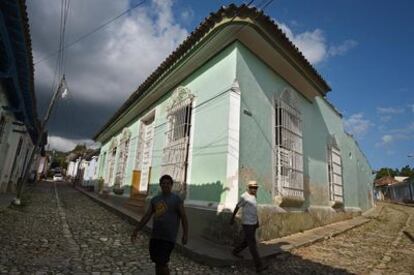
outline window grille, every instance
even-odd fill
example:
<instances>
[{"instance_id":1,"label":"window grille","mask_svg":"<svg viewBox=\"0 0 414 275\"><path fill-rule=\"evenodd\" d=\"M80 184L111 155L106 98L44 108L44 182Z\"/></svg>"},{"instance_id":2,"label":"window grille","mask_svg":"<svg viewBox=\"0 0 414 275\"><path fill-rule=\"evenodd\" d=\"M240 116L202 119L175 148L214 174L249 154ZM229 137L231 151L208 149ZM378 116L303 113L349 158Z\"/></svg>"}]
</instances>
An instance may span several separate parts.
<instances>
[{"instance_id":1,"label":"window grille","mask_svg":"<svg viewBox=\"0 0 414 275\"><path fill-rule=\"evenodd\" d=\"M303 200L304 198L303 175L303 162L302 127L301 114L297 97L293 93L290 89L286 89L282 93L275 101L274 105L275 111L275 140L274 157L276 166L275 169L274 194L284 197L288 197Z\"/></svg>"},{"instance_id":2,"label":"window grille","mask_svg":"<svg viewBox=\"0 0 414 275\"><path fill-rule=\"evenodd\" d=\"M102 154L102 158L103 159L99 160L99 169L98 176L101 177L102 177L104 166L105 166L107 153L105 151L103 155Z\"/></svg>"},{"instance_id":3,"label":"window grille","mask_svg":"<svg viewBox=\"0 0 414 275\"><path fill-rule=\"evenodd\" d=\"M108 174L107 181L109 184L113 182L114 171L115 167L116 156L117 150L117 145L115 140L113 140L110 147L108 157L108 166L107 164L108 170Z\"/></svg>"},{"instance_id":4,"label":"window grille","mask_svg":"<svg viewBox=\"0 0 414 275\"><path fill-rule=\"evenodd\" d=\"M169 174L175 180L175 189L180 190L186 188L187 166L191 122L192 110L192 104L193 96L189 94L180 101L175 103L169 108L167 113L168 129L166 133L167 139L167 143L163 151L163 155L162 174Z\"/></svg>"},{"instance_id":5,"label":"window grille","mask_svg":"<svg viewBox=\"0 0 414 275\"><path fill-rule=\"evenodd\" d=\"M141 121L140 126L138 137L138 141L136 153L135 164L135 170L142 170L142 164L143 154L142 154L145 142L145 123Z\"/></svg>"},{"instance_id":6,"label":"window grille","mask_svg":"<svg viewBox=\"0 0 414 275\"><path fill-rule=\"evenodd\" d=\"M340 150L333 137L332 137L329 145L328 146L328 172L329 188L330 200L336 203L343 203L343 194L342 171L342 162L341 157Z\"/></svg>"},{"instance_id":7,"label":"window grille","mask_svg":"<svg viewBox=\"0 0 414 275\"><path fill-rule=\"evenodd\" d=\"M117 168L116 177L115 183L118 184L122 185L125 175L126 163L127 163L129 147L130 139L130 131L126 128L123 132L120 143L119 148L120 146L118 166Z\"/></svg>"}]
</instances>

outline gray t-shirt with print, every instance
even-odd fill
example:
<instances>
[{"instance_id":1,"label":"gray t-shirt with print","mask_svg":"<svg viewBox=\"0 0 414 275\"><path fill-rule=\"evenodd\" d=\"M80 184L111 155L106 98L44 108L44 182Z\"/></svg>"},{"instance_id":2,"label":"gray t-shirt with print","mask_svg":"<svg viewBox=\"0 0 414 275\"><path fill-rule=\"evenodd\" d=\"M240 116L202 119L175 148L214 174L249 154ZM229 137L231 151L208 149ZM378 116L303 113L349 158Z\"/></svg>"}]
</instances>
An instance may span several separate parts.
<instances>
[{"instance_id":1,"label":"gray t-shirt with print","mask_svg":"<svg viewBox=\"0 0 414 275\"><path fill-rule=\"evenodd\" d=\"M167 195L161 194L156 196L151 199L151 205L154 211L153 220L153 226L152 231L151 238L155 239L159 239L175 243L178 231L180 219L179 208L183 201L177 194L171 193Z\"/></svg>"}]
</instances>

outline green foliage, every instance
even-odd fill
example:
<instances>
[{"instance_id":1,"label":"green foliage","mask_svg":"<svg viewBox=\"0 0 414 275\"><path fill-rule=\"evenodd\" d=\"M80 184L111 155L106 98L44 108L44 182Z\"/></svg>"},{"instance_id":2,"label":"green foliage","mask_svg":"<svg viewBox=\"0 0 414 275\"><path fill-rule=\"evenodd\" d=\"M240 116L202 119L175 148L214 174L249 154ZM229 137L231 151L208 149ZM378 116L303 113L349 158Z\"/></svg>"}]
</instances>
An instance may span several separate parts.
<instances>
[{"instance_id":1,"label":"green foliage","mask_svg":"<svg viewBox=\"0 0 414 275\"><path fill-rule=\"evenodd\" d=\"M400 176L405 176L410 177L414 176L414 167L412 168L411 169L409 165L407 165L402 168L401 167Z\"/></svg>"},{"instance_id":2,"label":"green foliage","mask_svg":"<svg viewBox=\"0 0 414 275\"><path fill-rule=\"evenodd\" d=\"M67 166L66 157L67 153L62 152L54 150L46 153L50 156L50 168L53 169L60 167L61 168L66 168Z\"/></svg>"},{"instance_id":3,"label":"green foliage","mask_svg":"<svg viewBox=\"0 0 414 275\"><path fill-rule=\"evenodd\" d=\"M70 152L77 153L82 153L86 151L87 149L87 148L85 144L79 144Z\"/></svg>"},{"instance_id":4,"label":"green foliage","mask_svg":"<svg viewBox=\"0 0 414 275\"><path fill-rule=\"evenodd\" d=\"M397 169L393 169L388 167L386 167L379 169L376 173L376 179L378 179L385 176L393 176L391 177L399 176L414 177L414 166L412 169L409 165L405 165L407 166L402 167L400 171L397 167Z\"/></svg>"}]
</instances>

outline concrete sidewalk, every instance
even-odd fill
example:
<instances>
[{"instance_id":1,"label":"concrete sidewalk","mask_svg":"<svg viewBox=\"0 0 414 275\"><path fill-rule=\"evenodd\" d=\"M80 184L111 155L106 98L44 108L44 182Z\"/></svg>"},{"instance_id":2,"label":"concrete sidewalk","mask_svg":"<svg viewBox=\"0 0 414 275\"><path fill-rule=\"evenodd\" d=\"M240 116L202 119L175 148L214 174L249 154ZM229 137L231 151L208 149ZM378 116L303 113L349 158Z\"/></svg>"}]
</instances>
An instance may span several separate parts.
<instances>
[{"instance_id":1,"label":"concrete sidewalk","mask_svg":"<svg viewBox=\"0 0 414 275\"><path fill-rule=\"evenodd\" d=\"M315 242L332 237L369 222L369 220L378 216L383 206L381 204L368 211L361 216L355 218L316 228L284 237L264 242L258 244L259 253L262 258L270 258L280 254L287 253L293 249L303 246L309 245ZM181 245L178 241L176 248L195 261L212 266L227 266L237 264L251 264L252 260L247 248L241 254L245 259L234 258L231 254L232 247L219 245L201 238L191 238L186 246ZM93 192L86 191L79 187L74 187L79 191L118 215L128 220L130 223L135 224L141 219L141 215L128 209L123 206L127 198L111 196L105 198Z\"/></svg>"}]
</instances>

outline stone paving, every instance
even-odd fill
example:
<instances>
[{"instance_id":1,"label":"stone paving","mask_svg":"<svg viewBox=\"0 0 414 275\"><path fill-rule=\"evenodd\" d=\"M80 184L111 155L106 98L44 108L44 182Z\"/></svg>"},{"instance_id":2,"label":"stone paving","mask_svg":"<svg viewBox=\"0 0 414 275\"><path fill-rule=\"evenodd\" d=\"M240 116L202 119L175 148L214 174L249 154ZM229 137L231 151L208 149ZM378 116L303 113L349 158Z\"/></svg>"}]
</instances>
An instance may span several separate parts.
<instances>
[{"instance_id":1,"label":"stone paving","mask_svg":"<svg viewBox=\"0 0 414 275\"><path fill-rule=\"evenodd\" d=\"M385 204L379 216L368 223L342 234L307 247L303 247L292 251L293 255L299 256L304 259L338 268L346 269L348 272L362 274L414 274L414 243L409 236L414 236L414 208L410 207L392 204Z\"/></svg>"},{"instance_id":2,"label":"stone paving","mask_svg":"<svg viewBox=\"0 0 414 275\"><path fill-rule=\"evenodd\" d=\"M19 208L11 207L0 211L0 274L154 274L153 267L148 254L148 236L141 234L135 244L131 244L130 237L133 227L126 221L105 209L67 185L51 183L42 183L32 190L30 196L26 196L26 206ZM414 236L414 217L414 208L395 205L387 205L379 217L367 224L325 241L295 250L272 259L268 263L270 267L264 274L338 274L361 273L389 274L393 273L414 274L413 248L413 242L407 236ZM233 266L225 268L217 268L199 264L176 252L172 253L170 267L172 274L254 274L254 270L248 266Z\"/></svg>"}]
</instances>

